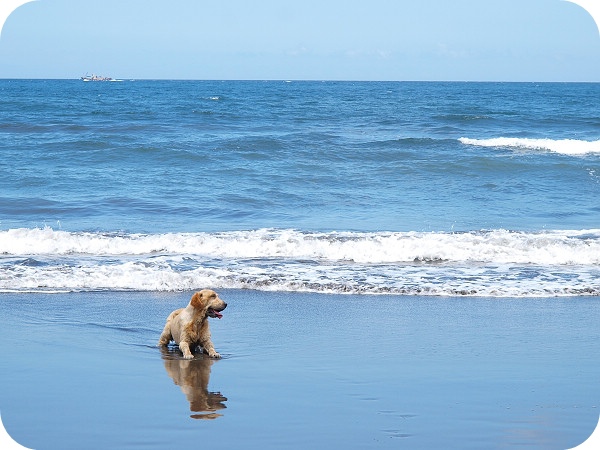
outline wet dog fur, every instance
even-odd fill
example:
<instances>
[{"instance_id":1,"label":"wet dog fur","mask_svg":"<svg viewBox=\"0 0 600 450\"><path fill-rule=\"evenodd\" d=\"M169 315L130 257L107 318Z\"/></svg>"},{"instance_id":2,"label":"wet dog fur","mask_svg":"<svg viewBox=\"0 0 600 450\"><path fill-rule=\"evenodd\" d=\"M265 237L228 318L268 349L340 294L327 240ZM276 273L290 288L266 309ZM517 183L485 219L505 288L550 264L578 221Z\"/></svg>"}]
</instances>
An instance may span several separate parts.
<instances>
[{"instance_id":1,"label":"wet dog fur","mask_svg":"<svg viewBox=\"0 0 600 450\"><path fill-rule=\"evenodd\" d=\"M226 308L227 303L220 299L216 291L205 289L194 293L188 305L172 312L167 318L165 326L158 343L159 346L167 346L172 340L178 345L185 359L192 359L194 350L199 346L212 358L221 358L220 354L215 351L211 338L208 318L222 318L221 312Z\"/></svg>"}]
</instances>

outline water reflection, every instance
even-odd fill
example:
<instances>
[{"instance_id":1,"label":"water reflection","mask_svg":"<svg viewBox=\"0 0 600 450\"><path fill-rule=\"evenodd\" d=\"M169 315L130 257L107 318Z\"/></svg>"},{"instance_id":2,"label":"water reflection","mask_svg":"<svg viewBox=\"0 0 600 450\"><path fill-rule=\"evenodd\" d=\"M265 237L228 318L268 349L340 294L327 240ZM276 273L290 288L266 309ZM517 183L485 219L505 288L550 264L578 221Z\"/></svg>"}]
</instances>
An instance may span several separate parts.
<instances>
[{"instance_id":1,"label":"water reflection","mask_svg":"<svg viewBox=\"0 0 600 450\"><path fill-rule=\"evenodd\" d=\"M224 403L228 400L219 392L209 392L208 387L211 370L211 366L216 360L203 356L190 360L182 359L179 351L166 348L161 348L166 371L173 380L175 384L179 386L189 402L190 406L190 411L194 413L190 417L194 419L215 419L223 415L216 412L226 408Z\"/></svg>"}]
</instances>

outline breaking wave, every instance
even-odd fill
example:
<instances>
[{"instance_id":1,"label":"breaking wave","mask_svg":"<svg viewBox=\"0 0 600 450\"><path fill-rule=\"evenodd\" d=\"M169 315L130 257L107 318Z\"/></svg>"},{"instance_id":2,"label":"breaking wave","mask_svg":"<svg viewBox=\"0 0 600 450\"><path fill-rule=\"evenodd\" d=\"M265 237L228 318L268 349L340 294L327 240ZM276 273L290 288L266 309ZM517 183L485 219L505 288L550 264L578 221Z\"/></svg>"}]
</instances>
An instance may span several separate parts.
<instances>
[{"instance_id":1,"label":"breaking wave","mask_svg":"<svg viewBox=\"0 0 600 450\"><path fill-rule=\"evenodd\" d=\"M469 232L369 232L333 232L323 233L267 229L210 233L122 234L56 231L50 228L0 230L0 255L7 256L93 256L98 257L121 256L184 255L207 258L249 259L263 258L341 262L351 262L367 264L422 262L480 262L546 264L600 264L600 230L555 230L539 232L517 232L505 230L488 230Z\"/></svg>"},{"instance_id":2,"label":"breaking wave","mask_svg":"<svg viewBox=\"0 0 600 450\"><path fill-rule=\"evenodd\" d=\"M472 139L463 137L458 140L464 144L485 147L502 147L532 150L540 150L553 152L566 155L577 155L600 154L600 140L593 141L589 141L570 139L563 139L559 140L549 139L511 138L507 137L503 137L488 139Z\"/></svg>"},{"instance_id":3,"label":"breaking wave","mask_svg":"<svg viewBox=\"0 0 600 450\"><path fill-rule=\"evenodd\" d=\"M596 295L600 294L600 230L521 232L494 230L454 233L432 232L377 232L373 233L339 232L322 233L267 229L211 233L134 234L69 232L45 228L0 230L0 292L49 292L111 290L164 291L190 290L203 287L281 291L423 295L529 296Z\"/></svg>"}]
</instances>

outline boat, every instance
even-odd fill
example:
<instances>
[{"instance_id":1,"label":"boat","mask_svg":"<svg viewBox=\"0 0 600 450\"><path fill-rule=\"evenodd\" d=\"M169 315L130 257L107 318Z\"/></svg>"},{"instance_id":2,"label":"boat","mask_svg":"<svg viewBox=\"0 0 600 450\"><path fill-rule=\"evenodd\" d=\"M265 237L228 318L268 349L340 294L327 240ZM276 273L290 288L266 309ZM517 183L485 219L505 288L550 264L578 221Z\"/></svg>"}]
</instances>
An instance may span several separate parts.
<instances>
[{"instance_id":1,"label":"boat","mask_svg":"<svg viewBox=\"0 0 600 450\"><path fill-rule=\"evenodd\" d=\"M91 76L86 74L86 75L81 77L81 80L85 82L94 81L115 81L113 78L109 77L100 76L93 74Z\"/></svg>"}]
</instances>

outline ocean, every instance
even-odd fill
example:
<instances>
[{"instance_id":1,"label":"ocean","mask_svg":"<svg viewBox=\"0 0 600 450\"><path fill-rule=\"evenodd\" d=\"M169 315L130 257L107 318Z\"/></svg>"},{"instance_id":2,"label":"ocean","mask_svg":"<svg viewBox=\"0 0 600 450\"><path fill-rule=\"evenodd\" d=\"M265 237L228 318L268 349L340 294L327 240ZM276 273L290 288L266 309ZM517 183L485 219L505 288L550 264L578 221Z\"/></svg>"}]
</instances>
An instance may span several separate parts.
<instances>
[{"instance_id":1,"label":"ocean","mask_svg":"<svg viewBox=\"0 0 600 450\"><path fill-rule=\"evenodd\" d=\"M79 80L14 80L0 79L0 293L49 293L109 291L184 291L202 288L349 294L513 297L598 296L600 290L600 83L558 83L215 81L158 81L83 82Z\"/></svg>"}]
</instances>

